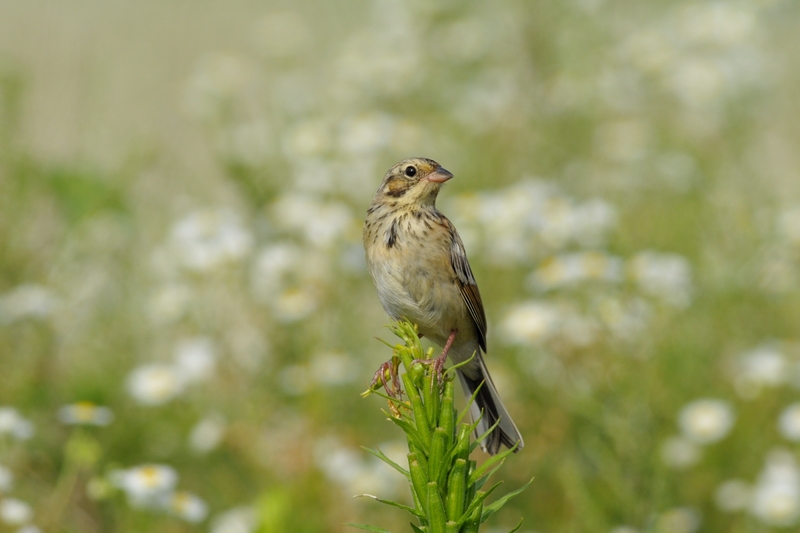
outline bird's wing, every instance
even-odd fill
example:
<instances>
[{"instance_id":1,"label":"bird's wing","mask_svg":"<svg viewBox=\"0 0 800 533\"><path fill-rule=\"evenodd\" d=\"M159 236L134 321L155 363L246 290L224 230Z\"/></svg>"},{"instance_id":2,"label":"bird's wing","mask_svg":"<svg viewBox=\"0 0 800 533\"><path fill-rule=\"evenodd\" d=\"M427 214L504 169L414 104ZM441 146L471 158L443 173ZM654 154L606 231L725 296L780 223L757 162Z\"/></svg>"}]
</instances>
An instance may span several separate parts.
<instances>
[{"instance_id":1,"label":"bird's wing","mask_svg":"<svg viewBox=\"0 0 800 533\"><path fill-rule=\"evenodd\" d=\"M486 336L487 328L485 314L479 290L469 264L463 244L460 238L453 227L452 233L453 237L450 250L450 257L452 266L455 272L457 281L461 294L479 333L479 343L484 352L486 352Z\"/></svg>"}]
</instances>

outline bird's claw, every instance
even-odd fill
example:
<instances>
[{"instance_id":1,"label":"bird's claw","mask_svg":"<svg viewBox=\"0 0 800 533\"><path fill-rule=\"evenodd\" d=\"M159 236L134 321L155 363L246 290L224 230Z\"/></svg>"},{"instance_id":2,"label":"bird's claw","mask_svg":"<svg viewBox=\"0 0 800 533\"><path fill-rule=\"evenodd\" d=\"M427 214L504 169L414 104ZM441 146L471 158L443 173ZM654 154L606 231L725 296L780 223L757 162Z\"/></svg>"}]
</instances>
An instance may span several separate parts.
<instances>
[{"instance_id":1,"label":"bird's claw","mask_svg":"<svg viewBox=\"0 0 800 533\"><path fill-rule=\"evenodd\" d=\"M374 390L379 387L383 386L388 396L392 398L398 398L401 393L398 376L398 370L399 362L395 355L388 361L382 363L374 375L371 384L370 389Z\"/></svg>"},{"instance_id":2,"label":"bird's claw","mask_svg":"<svg viewBox=\"0 0 800 533\"><path fill-rule=\"evenodd\" d=\"M411 364L418 363L431 365L435 378L431 380L431 386L433 389L434 383L443 384L444 382L444 366L448 356L451 347L458 332L458 329L453 329L450 334L446 342L440 355L432 359L415 359Z\"/></svg>"},{"instance_id":3,"label":"bird's claw","mask_svg":"<svg viewBox=\"0 0 800 533\"><path fill-rule=\"evenodd\" d=\"M446 362L448 354L445 350L441 354L434 358L426 359L414 359L411 364L413 365L418 364L426 365L431 367L432 374L434 377L431 381L431 388L433 388L436 384L443 385L445 379L444 376L444 366Z\"/></svg>"}]
</instances>

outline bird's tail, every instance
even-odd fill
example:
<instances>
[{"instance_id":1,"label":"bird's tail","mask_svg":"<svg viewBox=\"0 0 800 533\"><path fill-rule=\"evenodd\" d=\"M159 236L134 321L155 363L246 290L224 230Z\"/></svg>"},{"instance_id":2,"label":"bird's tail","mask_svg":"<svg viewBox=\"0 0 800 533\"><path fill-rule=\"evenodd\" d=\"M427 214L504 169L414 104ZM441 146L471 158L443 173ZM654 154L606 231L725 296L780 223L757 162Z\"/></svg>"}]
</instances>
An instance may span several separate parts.
<instances>
[{"instance_id":1,"label":"bird's tail","mask_svg":"<svg viewBox=\"0 0 800 533\"><path fill-rule=\"evenodd\" d=\"M467 376L461 368L457 370L464 391L468 399L472 396L477 388L483 383L474 401L470 406L470 415L474 421L481 417L476 429L476 436L482 435L499 420L499 425L480 443L481 449L493 456L499 451L501 444L509 448L517 444L516 452L523 448L524 443L520 433L501 401L480 353L476 353L476 358L479 366L469 368L473 377ZM476 374L475 370L480 370Z\"/></svg>"}]
</instances>

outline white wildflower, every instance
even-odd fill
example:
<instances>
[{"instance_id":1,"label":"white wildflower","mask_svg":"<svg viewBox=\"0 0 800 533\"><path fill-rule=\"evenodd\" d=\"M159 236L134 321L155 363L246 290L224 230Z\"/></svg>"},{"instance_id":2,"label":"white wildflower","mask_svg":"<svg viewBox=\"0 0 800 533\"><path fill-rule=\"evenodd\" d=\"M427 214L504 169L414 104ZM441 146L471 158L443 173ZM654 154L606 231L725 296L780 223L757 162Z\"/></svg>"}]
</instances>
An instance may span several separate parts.
<instances>
[{"instance_id":1,"label":"white wildflower","mask_svg":"<svg viewBox=\"0 0 800 533\"><path fill-rule=\"evenodd\" d=\"M743 510L750 506L752 494L752 490L749 484L744 481L736 479L732 479L721 483L717 488L714 494L714 499L718 508L726 512L733 512Z\"/></svg>"},{"instance_id":2,"label":"white wildflower","mask_svg":"<svg viewBox=\"0 0 800 533\"><path fill-rule=\"evenodd\" d=\"M517 304L507 311L501 321L500 328L503 333L503 338L510 344L526 345L545 341L558 330L559 313L556 307L548 303L536 301L528 301Z\"/></svg>"},{"instance_id":3,"label":"white wildflower","mask_svg":"<svg viewBox=\"0 0 800 533\"><path fill-rule=\"evenodd\" d=\"M598 246L603 244L609 231L617 224L617 210L605 200L594 198L578 204L573 207L570 219L571 231L574 240L585 246Z\"/></svg>"},{"instance_id":4,"label":"white wildflower","mask_svg":"<svg viewBox=\"0 0 800 533\"><path fill-rule=\"evenodd\" d=\"M81 401L75 403L62 406L58 411L58 418L62 423L70 425L86 425L105 426L110 424L113 420L114 416L112 411L108 407L100 406L88 401Z\"/></svg>"},{"instance_id":5,"label":"white wildflower","mask_svg":"<svg viewBox=\"0 0 800 533\"><path fill-rule=\"evenodd\" d=\"M371 456L367 457L359 450L341 445L332 437L319 442L315 448L314 454L317 465L330 480L343 486L349 492L355 494L389 494L394 490L395 486L389 471L390 467L378 459Z\"/></svg>"},{"instance_id":6,"label":"white wildflower","mask_svg":"<svg viewBox=\"0 0 800 533\"><path fill-rule=\"evenodd\" d=\"M231 509L219 514L212 520L210 528L210 533L253 533L257 525L257 516L255 511L252 507L246 506Z\"/></svg>"},{"instance_id":7,"label":"white wildflower","mask_svg":"<svg viewBox=\"0 0 800 533\"><path fill-rule=\"evenodd\" d=\"M602 281L612 283L622 280L622 259L597 251L584 252L571 253L553 257L544 262L532 275L529 280L533 286L544 290L572 285L580 282L591 281Z\"/></svg>"},{"instance_id":8,"label":"white wildflower","mask_svg":"<svg viewBox=\"0 0 800 533\"><path fill-rule=\"evenodd\" d=\"M23 284L0 296L0 325L14 322L21 319L30 318L44 319L50 315L57 305L57 301L50 290L42 286L33 284Z\"/></svg>"},{"instance_id":9,"label":"white wildflower","mask_svg":"<svg viewBox=\"0 0 800 533\"><path fill-rule=\"evenodd\" d=\"M251 288L258 298L265 302L269 302L286 286L302 267L304 263L304 253L298 246L287 243L278 243L267 246L259 252L255 259L251 276Z\"/></svg>"},{"instance_id":10,"label":"white wildflower","mask_svg":"<svg viewBox=\"0 0 800 533\"><path fill-rule=\"evenodd\" d=\"M277 227L300 233L312 245L320 247L329 247L342 237L346 231L354 226L354 219L348 207L342 203L321 201L309 195L293 193L282 196L272 205L271 209L274 221Z\"/></svg>"},{"instance_id":11,"label":"white wildflower","mask_svg":"<svg viewBox=\"0 0 800 533\"><path fill-rule=\"evenodd\" d=\"M800 516L800 471L792 454L782 450L775 450L768 455L765 466L760 475L753 489L750 511L755 517L770 526L787 527L796 525Z\"/></svg>"},{"instance_id":12,"label":"white wildflower","mask_svg":"<svg viewBox=\"0 0 800 533\"><path fill-rule=\"evenodd\" d=\"M781 413L778 422L778 428L781 434L787 439L791 441L800 441L800 402L795 402L784 409Z\"/></svg>"},{"instance_id":13,"label":"white wildflower","mask_svg":"<svg viewBox=\"0 0 800 533\"><path fill-rule=\"evenodd\" d=\"M176 348L174 356L175 364L175 370L181 375L183 380L188 383L205 380L213 375L217 357L215 348L211 339L204 337L196 337L183 340L179 342Z\"/></svg>"},{"instance_id":14,"label":"white wildflower","mask_svg":"<svg viewBox=\"0 0 800 533\"><path fill-rule=\"evenodd\" d=\"M644 332L653 314L651 306L644 300L640 298L632 298L624 300L613 297L607 297L599 300L596 305L597 309L597 314L602 321L609 329L614 337L628 341L636 338Z\"/></svg>"},{"instance_id":15,"label":"white wildflower","mask_svg":"<svg viewBox=\"0 0 800 533\"><path fill-rule=\"evenodd\" d=\"M720 440L727 436L733 426L734 420L734 414L730 404L724 401L715 399L701 399L690 403L683 408L679 415L679 425L684 436L691 441L700 444L709 444Z\"/></svg>"},{"instance_id":16,"label":"white wildflower","mask_svg":"<svg viewBox=\"0 0 800 533\"><path fill-rule=\"evenodd\" d=\"M253 244L253 237L243 225L239 215L231 210L222 208L197 211L191 213L180 220L171 228L170 241L179 263L188 269L198 271L207 271L227 262L239 260L249 253Z\"/></svg>"},{"instance_id":17,"label":"white wildflower","mask_svg":"<svg viewBox=\"0 0 800 533\"><path fill-rule=\"evenodd\" d=\"M131 504L142 507L161 507L165 499L174 489L178 481L178 475L172 467L158 464L147 464L123 470L115 470L110 475L111 483L125 492Z\"/></svg>"},{"instance_id":18,"label":"white wildflower","mask_svg":"<svg viewBox=\"0 0 800 533\"><path fill-rule=\"evenodd\" d=\"M630 275L644 293L657 297L669 304L678 307L684 307L690 304L692 287L691 278L691 268L687 260L682 256L675 254L660 253L651 251L645 251L637 254L629 260L628 267Z\"/></svg>"},{"instance_id":19,"label":"white wildflower","mask_svg":"<svg viewBox=\"0 0 800 533\"><path fill-rule=\"evenodd\" d=\"M751 399L757 396L763 387L775 387L783 384L790 378L789 367L785 356L777 344L765 344L743 354L739 358L737 372L734 378L737 391L744 398Z\"/></svg>"},{"instance_id":20,"label":"white wildflower","mask_svg":"<svg viewBox=\"0 0 800 533\"><path fill-rule=\"evenodd\" d=\"M127 379L127 386L129 394L140 403L146 405L159 405L169 401L184 391L187 382L173 365L155 363L141 366L130 373Z\"/></svg>"},{"instance_id":21,"label":"white wildflower","mask_svg":"<svg viewBox=\"0 0 800 533\"><path fill-rule=\"evenodd\" d=\"M34 432L34 428L32 422L20 415L16 409L6 406L0 406L0 437L4 435L9 435L18 440L26 440L32 437Z\"/></svg>"},{"instance_id":22,"label":"white wildflower","mask_svg":"<svg viewBox=\"0 0 800 533\"><path fill-rule=\"evenodd\" d=\"M177 517L192 523L197 523L203 521L206 517L208 513L208 509L206 503L196 495L185 491L179 491L174 493L168 498L167 505L168 511Z\"/></svg>"},{"instance_id":23,"label":"white wildflower","mask_svg":"<svg viewBox=\"0 0 800 533\"><path fill-rule=\"evenodd\" d=\"M189 446L195 451L202 454L207 453L213 450L218 446L225 434L225 421L219 416L213 415L200 420L192 429L189 436Z\"/></svg>"},{"instance_id":24,"label":"white wildflower","mask_svg":"<svg viewBox=\"0 0 800 533\"><path fill-rule=\"evenodd\" d=\"M14 498L5 498L0 501L0 522L10 525L22 525L30 522L33 517L33 510L29 504L21 500Z\"/></svg>"}]
</instances>

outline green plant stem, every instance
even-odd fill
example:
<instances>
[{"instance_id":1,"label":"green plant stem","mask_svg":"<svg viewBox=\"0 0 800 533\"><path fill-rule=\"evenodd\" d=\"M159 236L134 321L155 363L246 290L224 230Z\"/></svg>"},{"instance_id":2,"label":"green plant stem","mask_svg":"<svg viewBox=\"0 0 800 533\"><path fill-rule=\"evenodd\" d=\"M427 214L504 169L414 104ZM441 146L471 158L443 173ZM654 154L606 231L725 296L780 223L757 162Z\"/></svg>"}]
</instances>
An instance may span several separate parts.
<instances>
[{"instance_id":1,"label":"green plant stem","mask_svg":"<svg viewBox=\"0 0 800 533\"><path fill-rule=\"evenodd\" d=\"M398 503L372 498L409 512L418 519L418 525L412 525L413 530L434 533L476 533L486 518L495 512L519 491L513 493L491 504L484 516L484 501L499 483L486 490L480 490L511 451L507 450L486 461L480 469L469 456L473 448L474 424L459 421L466 419L469 406L460 415L455 411L453 376L446 373L438 375L423 354L416 328L407 322L392 324L391 329L405 343L393 346L392 362L399 361L401 366L398 370L407 401L378 393L389 401L391 420L406 433L408 445L408 473L414 505L413 509ZM379 451L370 452L405 475L405 471ZM370 531L384 531L373 526L349 524Z\"/></svg>"}]
</instances>

